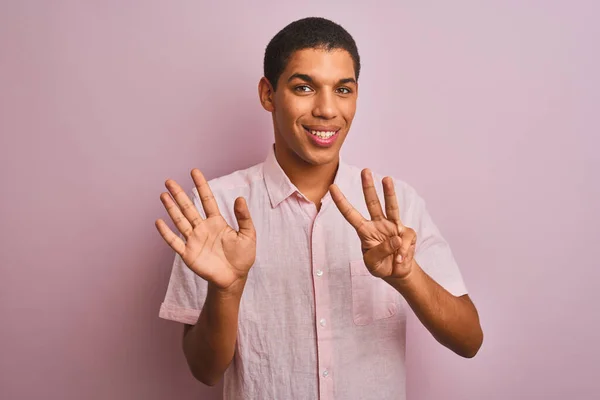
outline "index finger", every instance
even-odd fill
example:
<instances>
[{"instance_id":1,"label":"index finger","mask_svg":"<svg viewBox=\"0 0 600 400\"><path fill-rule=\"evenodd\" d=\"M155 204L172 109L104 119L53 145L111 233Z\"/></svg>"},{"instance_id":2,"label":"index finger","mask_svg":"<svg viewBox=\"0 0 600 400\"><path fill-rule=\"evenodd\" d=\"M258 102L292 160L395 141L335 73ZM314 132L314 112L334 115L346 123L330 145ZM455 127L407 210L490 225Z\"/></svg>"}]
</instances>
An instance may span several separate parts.
<instances>
[{"instance_id":1,"label":"index finger","mask_svg":"<svg viewBox=\"0 0 600 400\"><path fill-rule=\"evenodd\" d=\"M192 178L198 191L201 202L207 218L221 215L218 205L210 188L204 176L199 169L193 169L191 173Z\"/></svg>"},{"instance_id":2,"label":"index finger","mask_svg":"<svg viewBox=\"0 0 600 400\"><path fill-rule=\"evenodd\" d=\"M337 207L340 211L346 220L358 231L367 220L354 208L342 193L340 189L334 184L332 184L329 189L333 200Z\"/></svg>"}]
</instances>

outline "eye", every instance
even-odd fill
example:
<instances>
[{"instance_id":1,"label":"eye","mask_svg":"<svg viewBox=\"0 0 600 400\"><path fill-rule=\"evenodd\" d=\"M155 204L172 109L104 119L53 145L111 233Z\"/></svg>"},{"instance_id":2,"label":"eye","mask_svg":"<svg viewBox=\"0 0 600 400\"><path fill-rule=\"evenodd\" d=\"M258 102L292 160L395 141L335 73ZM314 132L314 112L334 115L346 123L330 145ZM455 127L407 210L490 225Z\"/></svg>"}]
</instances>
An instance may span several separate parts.
<instances>
[{"instance_id":1,"label":"eye","mask_svg":"<svg viewBox=\"0 0 600 400\"><path fill-rule=\"evenodd\" d=\"M341 87L337 89L339 93L344 94L350 94L351 92L352 91L348 88L344 87Z\"/></svg>"},{"instance_id":2,"label":"eye","mask_svg":"<svg viewBox=\"0 0 600 400\"><path fill-rule=\"evenodd\" d=\"M312 90L309 86L305 85L301 85L294 88L294 90L298 92L304 93L308 93L312 91Z\"/></svg>"}]
</instances>

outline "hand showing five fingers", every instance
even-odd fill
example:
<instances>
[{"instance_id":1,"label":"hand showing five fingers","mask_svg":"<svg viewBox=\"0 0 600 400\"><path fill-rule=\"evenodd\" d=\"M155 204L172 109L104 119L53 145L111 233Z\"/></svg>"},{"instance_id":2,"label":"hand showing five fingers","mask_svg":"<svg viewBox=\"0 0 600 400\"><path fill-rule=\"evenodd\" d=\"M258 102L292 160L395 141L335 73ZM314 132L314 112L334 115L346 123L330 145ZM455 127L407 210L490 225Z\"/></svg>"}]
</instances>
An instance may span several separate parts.
<instances>
[{"instance_id":1,"label":"hand showing five fingers","mask_svg":"<svg viewBox=\"0 0 600 400\"><path fill-rule=\"evenodd\" d=\"M256 232L245 200L241 197L236 199L234 206L234 211L239 227L239 233L230 227L220 213L217 203L205 178L197 168L190 173L197 189L206 215L206 220L202 218L194 204L178 184L170 179L165 184L170 193L163 192L160 197L163 204L178 230L184 237L185 241L173 232L162 219L156 220L156 227L163 238L176 253L180 255L187 266L199 276L221 289L226 289L235 283L246 277L255 260L256 252Z\"/></svg>"},{"instance_id":2,"label":"hand showing five fingers","mask_svg":"<svg viewBox=\"0 0 600 400\"><path fill-rule=\"evenodd\" d=\"M385 200L385 215L382 209L374 184L372 174L368 169L364 169L361 174L363 192L371 220L365 219L350 203L335 184L330 186L330 192L336 205L344 217L356 230L360 239L365 263L372 275L382 278L397 278L404 279L409 276L414 267L414 255L417 237L414 230L403 225L400 219L400 213L392 179L388 176L382 180Z\"/></svg>"}]
</instances>

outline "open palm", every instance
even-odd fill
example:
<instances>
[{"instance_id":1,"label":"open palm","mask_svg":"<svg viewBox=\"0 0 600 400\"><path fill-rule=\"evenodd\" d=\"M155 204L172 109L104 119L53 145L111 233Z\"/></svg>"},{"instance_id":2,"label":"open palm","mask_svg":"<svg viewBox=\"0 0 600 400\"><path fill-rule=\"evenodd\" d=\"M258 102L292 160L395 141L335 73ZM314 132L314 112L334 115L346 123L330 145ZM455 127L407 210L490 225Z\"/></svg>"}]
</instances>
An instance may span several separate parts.
<instances>
[{"instance_id":1,"label":"open palm","mask_svg":"<svg viewBox=\"0 0 600 400\"><path fill-rule=\"evenodd\" d=\"M163 238L176 253L180 255L185 264L194 272L201 277L221 289L226 289L236 282L246 277L255 260L256 252L256 232L245 200L241 197L237 198L234 204L234 211L239 227L239 232L230 227L220 213L217 203L207 182L202 173L197 169L193 169L191 174L200 198L206 216L204 220L193 203L182 188L175 181L167 180L165 184L170 193L161 193L160 198L173 222L185 240L174 233L162 219L156 220L156 227Z\"/></svg>"}]
</instances>

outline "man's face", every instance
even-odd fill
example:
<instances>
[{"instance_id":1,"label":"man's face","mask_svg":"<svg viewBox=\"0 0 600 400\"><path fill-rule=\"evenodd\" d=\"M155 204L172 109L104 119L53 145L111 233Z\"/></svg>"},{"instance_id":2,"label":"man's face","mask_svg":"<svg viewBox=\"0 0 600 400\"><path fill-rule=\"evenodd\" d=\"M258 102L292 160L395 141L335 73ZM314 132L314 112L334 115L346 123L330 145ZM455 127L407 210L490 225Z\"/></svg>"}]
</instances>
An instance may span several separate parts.
<instances>
[{"instance_id":1,"label":"man's face","mask_svg":"<svg viewBox=\"0 0 600 400\"><path fill-rule=\"evenodd\" d=\"M293 53L285 69L278 80L277 89L273 94L273 115L276 145L282 147L282 154L291 157L298 157L305 162L315 166L336 162L341 148L355 115L358 90L352 57L347 51L338 49L330 51L318 49L305 49Z\"/></svg>"}]
</instances>

